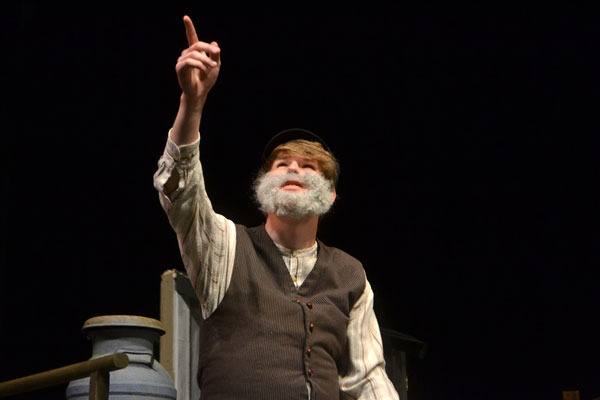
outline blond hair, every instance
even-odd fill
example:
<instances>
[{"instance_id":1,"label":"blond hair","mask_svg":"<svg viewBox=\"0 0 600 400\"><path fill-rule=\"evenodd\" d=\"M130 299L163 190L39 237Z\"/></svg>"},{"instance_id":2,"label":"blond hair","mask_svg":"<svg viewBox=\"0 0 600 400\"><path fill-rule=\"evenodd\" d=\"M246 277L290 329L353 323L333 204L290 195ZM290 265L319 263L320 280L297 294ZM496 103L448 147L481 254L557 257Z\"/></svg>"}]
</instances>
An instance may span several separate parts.
<instances>
[{"instance_id":1,"label":"blond hair","mask_svg":"<svg viewBox=\"0 0 600 400\"><path fill-rule=\"evenodd\" d=\"M295 139L277 146L265 160L259 171L261 175L268 172L271 168L272 164L282 153L287 155L303 157L308 159L315 160L318 164L320 170L325 178L331 182L334 189L337 184L339 173L339 163L333 154L325 149L319 142L311 141L303 139Z\"/></svg>"}]
</instances>

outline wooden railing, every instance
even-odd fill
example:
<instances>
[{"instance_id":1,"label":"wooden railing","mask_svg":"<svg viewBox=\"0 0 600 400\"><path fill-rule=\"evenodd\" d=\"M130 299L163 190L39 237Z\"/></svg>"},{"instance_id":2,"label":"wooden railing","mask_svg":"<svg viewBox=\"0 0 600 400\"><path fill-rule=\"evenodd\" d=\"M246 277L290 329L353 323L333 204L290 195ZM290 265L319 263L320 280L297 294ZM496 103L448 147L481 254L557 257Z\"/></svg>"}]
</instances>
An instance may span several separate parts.
<instances>
[{"instance_id":1,"label":"wooden railing","mask_svg":"<svg viewBox=\"0 0 600 400\"><path fill-rule=\"evenodd\" d=\"M0 382L0 398L22 393L33 391L48 387L67 383L73 380L90 376L90 387L89 400L108 400L109 388L110 381L109 372L127 367L129 363L129 359L126 354L119 353L108 355L78 363L5 382Z\"/></svg>"}]
</instances>

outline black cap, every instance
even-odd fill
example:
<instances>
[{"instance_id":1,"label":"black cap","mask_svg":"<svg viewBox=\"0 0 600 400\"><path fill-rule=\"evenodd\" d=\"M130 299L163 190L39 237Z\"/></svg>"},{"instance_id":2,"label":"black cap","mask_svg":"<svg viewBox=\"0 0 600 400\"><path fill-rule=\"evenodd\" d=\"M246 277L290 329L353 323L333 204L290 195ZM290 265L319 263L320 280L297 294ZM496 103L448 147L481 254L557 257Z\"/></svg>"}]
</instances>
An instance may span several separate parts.
<instances>
[{"instance_id":1,"label":"black cap","mask_svg":"<svg viewBox=\"0 0 600 400\"><path fill-rule=\"evenodd\" d=\"M282 131L274 135L268 142L263 150L262 159L263 163L267 159L273 150L279 145L294 140L301 139L318 142L323 146L325 150L331 153L331 151L323 139L316 134L308 130L300 128L291 128Z\"/></svg>"}]
</instances>

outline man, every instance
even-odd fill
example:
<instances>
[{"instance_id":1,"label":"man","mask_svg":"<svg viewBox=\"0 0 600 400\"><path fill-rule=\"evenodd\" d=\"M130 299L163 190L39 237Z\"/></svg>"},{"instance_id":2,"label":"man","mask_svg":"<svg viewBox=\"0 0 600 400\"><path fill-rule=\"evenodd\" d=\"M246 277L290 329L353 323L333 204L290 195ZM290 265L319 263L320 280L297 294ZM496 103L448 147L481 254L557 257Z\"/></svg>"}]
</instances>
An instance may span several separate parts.
<instances>
[{"instance_id":1,"label":"man","mask_svg":"<svg viewBox=\"0 0 600 400\"><path fill-rule=\"evenodd\" d=\"M217 79L221 65L219 44L199 41L192 21L185 15L184 20L189 46L178 59L176 70L182 92L179 109L153 180L161 203L176 234L185 268L200 301L202 315L199 383L204 399L397 399L398 395L386 374L381 337L373 306L373 294L360 262L341 250L327 246L316 239L319 217L327 212L335 200L338 163L324 141L314 133L300 129L290 129L275 135L265 148L261 171L255 183L256 199L266 217L265 224L252 228L239 225L214 212L205 190L199 152L201 114L209 92Z\"/></svg>"}]
</instances>

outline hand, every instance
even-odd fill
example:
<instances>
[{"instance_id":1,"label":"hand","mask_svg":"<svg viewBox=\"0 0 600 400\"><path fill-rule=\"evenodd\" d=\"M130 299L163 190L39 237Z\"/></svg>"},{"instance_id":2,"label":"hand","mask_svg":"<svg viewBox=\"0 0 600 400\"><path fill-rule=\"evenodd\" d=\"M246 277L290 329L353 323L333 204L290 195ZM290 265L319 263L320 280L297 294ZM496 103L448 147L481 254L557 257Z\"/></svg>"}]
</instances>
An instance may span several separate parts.
<instances>
[{"instance_id":1,"label":"hand","mask_svg":"<svg viewBox=\"0 0 600 400\"><path fill-rule=\"evenodd\" d=\"M199 41L195 28L190 18L187 15L183 17L189 47L182 52L176 65L176 70L179 84L183 92L186 101L190 106L202 107L208 93L215 83L219 73L221 64L220 55L220 48L216 42L207 43Z\"/></svg>"}]
</instances>

